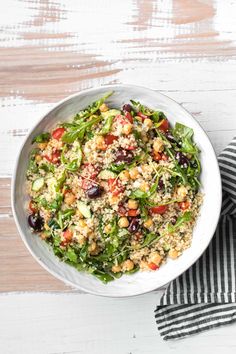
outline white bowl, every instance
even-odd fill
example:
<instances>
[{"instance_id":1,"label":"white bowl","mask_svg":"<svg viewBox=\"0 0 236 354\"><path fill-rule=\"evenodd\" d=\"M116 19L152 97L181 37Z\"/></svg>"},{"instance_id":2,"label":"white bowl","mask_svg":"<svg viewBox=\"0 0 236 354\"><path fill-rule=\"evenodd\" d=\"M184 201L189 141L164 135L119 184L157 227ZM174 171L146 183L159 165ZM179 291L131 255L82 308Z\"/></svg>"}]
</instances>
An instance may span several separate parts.
<instances>
[{"instance_id":1,"label":"white bowl","mask_svg":"<svg viewBox=\"0 0 236 354\"><path fill-rule=\"evenodd\" d=\"M191 115L178 104L166 96L147 88L122 84L99 87L80 92L69 97L60 102L43 117L26 138L20 151L17 161L13 179L12 198L12 207L16 223L21 236L27 248L39 263L54 276L73 287L83 290L92 294L115 297L126 297L145 293L161 287L177 277L192 265L201 255L208 245L216 229L221 207L221 179L217 160L212 146L204 131ZM105 285L91 275L81 272L62 262L55 256L50 248L36 235L31 233L27 220L27 194L25 189L26 173L29 153L32 148L31 142L33 137L43 131L50 130L59 121L68 120L80 110L110 90L115 92L108 100L109 105L120 107L131 99L137 100L150 107L164 112L172 124L180 122L194 129L194 139L201 151L202 175L201 173L202 191L204 195L204 201L200 212L201 214L194 229L191 247L187 250L176 260L169 260L156 272L138 272L132 275L125 275L118 279Z\"/></svg>"}]
</instances>

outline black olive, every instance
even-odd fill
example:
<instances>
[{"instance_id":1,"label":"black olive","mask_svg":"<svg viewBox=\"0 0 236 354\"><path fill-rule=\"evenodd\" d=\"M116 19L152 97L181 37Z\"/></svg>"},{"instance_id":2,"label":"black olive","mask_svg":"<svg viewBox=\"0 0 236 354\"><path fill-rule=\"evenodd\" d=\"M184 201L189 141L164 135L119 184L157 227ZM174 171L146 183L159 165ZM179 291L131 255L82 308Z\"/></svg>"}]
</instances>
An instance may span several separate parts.
<instances>
[{"instance_id":1,"label":"black olive","mask_svg":"<svg viewBox=\"0 0 236 354\"><path fill-rule=\"evenodd\" d=\"M172 143L176 143L176 140L173 136L168 130L165 135L168 140Z\"/></svg>"},{"instance_id":2,"label":"black olive","mask_svg":"<svg viewBox=\"0 0 236 354\"><path fill-rule=\"evenodd\" d=\"M124 112L131 112L132 110L132 108L130 104L126 104L122 106L124 107L122 108Z\"/></svg>"},{"instance_id":3,"label":"black olive","mask_svg":"<svg viewBox=\"0 0 236 354\"><path fill-rule=\"evenodd\" d=\"M177 152L175 155L176 160L177 160L182 167L187 168L189 164L189 161L187 157L181 152Z\"/></svg>"},{"instance_id":4,"label":"black olive","mask_svg":"<svg viewBox=\"0 0 236 354\"><path fill-rule=\"evenodd\" d=\"M87 190L86 194L87 192L87 196L91 199L94 199L100 197L102 195L103 189L103 188L97 185L95 185L91 187Z\"/></svg>"},{"instance_id":5,"label":"black olive","mask_svg":"<svg viewBox=\"0 0 236 354\"><path fill-rule=\"evenodd\" d=\"M115 162L120 162L131 163L133 159L134 155L133 155L132 151L127 150L120 148L119 148L116 153L116 157Z\"/></svg>"},{"instance_id":6,"label":"black olive","mask_svg":"<svg viewBox=\"0 0 236 354\"><path fill-rule=\"evenodd\" d=\"M162 178L160 178L158 182L158 187L157 188L158 190L162 190L164 187L164 183Z\"/></svg>"},{"instance_id":7,"label":"black olive","mask_svg":"<svg viewBox=\"0 0 236 354\"><path fill-rule=\"evenodd\" d=\"M175 225L177 221L177 217L175 216L174 215L171 219L172 226L173 225Z\"/></svg>"},{"instance_id":8,"label":"black olive","mask_svg":"<svg viewBox=\"0 0 236 354\"><path fill-rule=\"evenodd\" d=\"M28 218L28 223L30 227L34 229L34 231L37 231L38 232L43 230L44 221L42 217L38 214L30 214Z\"/></svg>"},{"instance_id":9,"label":"black olive","mask_svg":"<svg viewBox=\"0 0 236 354\"><path fill-rule=\"evenodd\" d=\"M138 230L140 226L140 223L138 218L133 217L128 228L128 231L131 233L136 233Z\"/></svg>"}]
</instances>

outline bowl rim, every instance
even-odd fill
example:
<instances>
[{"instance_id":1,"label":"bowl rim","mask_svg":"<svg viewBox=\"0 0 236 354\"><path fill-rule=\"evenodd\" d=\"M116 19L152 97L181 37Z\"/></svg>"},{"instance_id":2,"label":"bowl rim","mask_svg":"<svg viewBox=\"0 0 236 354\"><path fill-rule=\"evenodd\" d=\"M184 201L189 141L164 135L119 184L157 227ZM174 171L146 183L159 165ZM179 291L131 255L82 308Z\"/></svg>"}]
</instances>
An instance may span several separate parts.
<instances>
[{"instance_id":1,"label":"bowl rim","mask_svg":"<svg viewBox=\"0 0 236 354\"><path fill-rule=\"evenodd\" d=\"M181 109L185 112L188 117L192 119L209 142L209 147L215 158L217 163L216 165L218 182L221 186L219 189L219 202L215 213L217 217L215 217L215 222L212 226L212 234L209 236L208 241L201 249L198 255L194 256L186 269L185 265L178 275L179 276L173 276L164 284L157 288L155 287L144 291L126 295L113 295L102 292L98 293L92 290L84 288L83 285L78 285L62 276L47 266L33 251L29 245L24 233L21 227L15 207L16 185L16 179L19 166L19 159L22 151L29 137L33 132L41 121L55 109L59 106L73 98L78 96L81 94L88 94L98 90L106 88L109 90L115 90L123 87L135 89L142 89L151 93L155 92L163 96L170 101L180 106L178 102L159 91L142 85L125 84L119 83L121 84L116 84L102 85L79 91L70 95L55 103L39 117L37 121L29 131L23 140L16 155L14 167L11 182L11 206L15 223L22 240L28 250L33 257L45 270L65 284L77 290L80 290L88 294L105 297L116 298L123 298L137 296L148 293L152 291L160 289L177 278L191 267L202 255L211 242L218 224L221 210L222 200L222 192L221 176L218 162L216 154L212 144L208 136L197 120L192 115L188 110L181 106Z\"/></svg>"}]
</instances>

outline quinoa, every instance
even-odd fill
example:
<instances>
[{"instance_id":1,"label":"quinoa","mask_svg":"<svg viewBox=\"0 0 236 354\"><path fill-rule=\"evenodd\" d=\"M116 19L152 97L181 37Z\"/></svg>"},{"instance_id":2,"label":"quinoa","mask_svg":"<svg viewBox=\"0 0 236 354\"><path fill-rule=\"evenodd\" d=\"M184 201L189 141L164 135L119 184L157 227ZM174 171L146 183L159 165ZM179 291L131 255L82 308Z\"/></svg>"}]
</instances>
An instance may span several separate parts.
<instances>
[{"instance_id":1,"label":"quinoa","mask_svg":"<svg viewBox=\"0 0 236 354\"><path fill-rule=\"evenodd\" d=\"M29 159L29 166L27 172L27 193L30 199L28 220L30 228L49 244L55 254L63 261L74 267L79 271L87 271L106 283L125 274L131 274L137 271L156 271L169 257L176 260L191 244L193 229L198 217L203 197L199 189L200 184L199 179L201 168L199 157L200 152L193 140L193 130L177 122L173 128L164 113L150 109L139 103L131 100L131 104L125 104L120 110L108 106L104 101L111 94L107 95L76 114L70 123L60 123L49 132L43 132L35 137Z\"/></svg>"}]
</instances>

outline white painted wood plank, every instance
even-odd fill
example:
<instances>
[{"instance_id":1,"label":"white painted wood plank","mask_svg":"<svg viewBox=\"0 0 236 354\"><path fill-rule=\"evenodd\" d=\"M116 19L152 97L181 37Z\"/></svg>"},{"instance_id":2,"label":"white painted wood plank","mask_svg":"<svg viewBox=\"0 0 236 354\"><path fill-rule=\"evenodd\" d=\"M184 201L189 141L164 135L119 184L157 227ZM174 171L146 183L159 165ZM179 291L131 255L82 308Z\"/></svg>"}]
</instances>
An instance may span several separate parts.
<instances>
[{"instance_id":1,"label":"white painted wood plank","mask_svg":"<svg viewBox=\"0 0 236 354\"><path fill-rule=\"evenodd\" d=\"M0 311L1 315L0 328L0 352L4 354L129 354L152 354L161 353L168 354L175 353L188 354L191 350L191 354L222 354L222 350L227 350L227 354L233 354L236 350L235 332L236 325L232 325L200 334L184 340L168 342L164 342L159 336L154 319L153 311L158 300L156 294L152 293L143 296L127 299L109 299L79 294L62 295L50 294L36 294L0 295Z\"/></svg>"}]
</instances>

